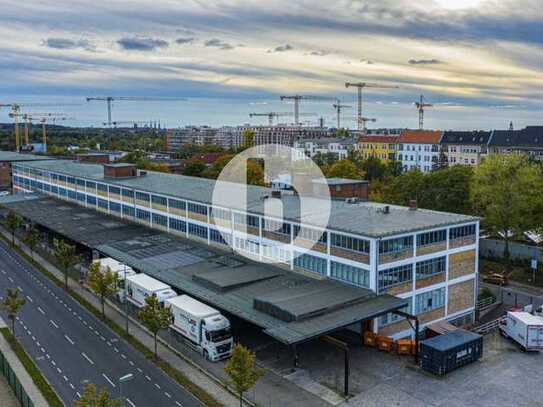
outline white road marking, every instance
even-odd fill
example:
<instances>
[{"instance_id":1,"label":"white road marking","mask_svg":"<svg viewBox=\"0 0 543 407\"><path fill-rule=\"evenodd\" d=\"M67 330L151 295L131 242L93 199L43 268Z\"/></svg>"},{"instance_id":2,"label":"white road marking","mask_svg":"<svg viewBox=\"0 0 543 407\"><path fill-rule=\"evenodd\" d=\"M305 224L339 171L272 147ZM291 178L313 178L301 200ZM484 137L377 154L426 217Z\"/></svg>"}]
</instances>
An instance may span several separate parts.
<instances>
[{"instance_id":1,"label":"white road marking","mask_svg":"<svg viewBox=\"0 0 543 407\"><path fill-rule=\"evenodd\" d=\"M69 337L66 335L64 335L64 336L68 342L72 345L74 345L74 341Z\"/></svg>"},{"instance_id":2,"label":"white road marking","mask_svg":"<svg viewBox=\"0 0 543 407\"><path fill-rule=\"evenodd\" d=\"M126 400L132 407L136 407L136 405L128 398L126 398Z\"/></svg>"},{"instance_id":3,"label":"white road marking","mask_svg":"<svg viewBox=\"0 0 543 407\"><path fill-rule=\"evenodd\" d=\"M102 374L102 375L106 380L107 381L109 382L111 386L115 388L116 386L111 380L108 376L103 373Z\"/></svg>"},{"instance_id":4,"label":"white road marking","mask_svg":"<svg viewBox=\"0 0 543 407\"><path fill-rule=\"evenodd\" d=\"M165 397L171 398L171 395L169 393L165 392L163 393L167 396Z\"/></svg>"},{"instance_id":5,"label":"white road marking","mask_svg":"<svg viewBox=\"0 0 543 407\"><path fill-rule=\"evenodd\" d=\"M45 313L43 309L42 308L38 306L37 308L39 312L43 314L44 316L45 314Z\"/></svg>"},{"instance_id":6,"label":"white road marking","mask_svg":"<svg viewBox=\"0 0 543 407\"><path fill-rule=\"evenodd\" d=\"M147 375L145 375L145 378L149 381L151 381L151 378Z\"/></svg>"},{"instance_id":7,"label":"white road marking","mask_svg":"<svg viewBox=\"0 0 543 407\"><path fill-rule=\"evenodd\" d=\"M8 280L12 283L14 283L14 279L13 281L12 277L8 276Z\"/></svg>"},{"instance_id":8,"label":"white road marking","mask_svg":"<svg viewBox=\"0 0 543 407\"><path fill-rule=\"evenodd\" d=\"M82 356L92 365L94 365L94 362L83 352L82 351Z\"/></svg>"},{"instance_id":9,"label":"white road marking","mask_svg":"<svg viewBox=\"0 0 543 407\"><path fill-rule=\"evenodd\" d=\"M177 401L176 402L175 401L176 405L181 406L183 405Z\"/></svg>"},{"instance_id":10,"label":"white road marking","mask_svg":"<svg viewBox=\"0 0 543 407\"><path fill-rule=\"evenodd\" d=\"M75 386L71 383L69 383L69 384L73 391L75 388Z\"/></svg>"},{"instance_id":11,"label":"white road marking","mask_svg":"<svg viewBox=\"0 0 543 407\"><path fill-rule=\"evenodd\" d=\"M27 295L26 297L29 302L33 303L33 299L29 296Z\"/></svg>"},{"instance_id":12,"label":"white road marking","mask_svg":"<svg viewBox=\"0 0 543 407\"><path fill-rule=\"evenodd\" d=\"M81 398L81 394L78 392L76 392L77 397L80 398Z\"/></svg>"},{"instance_id":13,"label":"white road marking","mask_svg":"<svg viewBox=\"0 0 543 407\"><path fill-rule=\"evenodd\" d=\"M161 389L160 385L157 383L153 384L156 385L154 386L158 388L156 389Z\"/></svg>"},{"instance_id":14,"label":"white road marking","mask_svg":"<svg viewBox=\"0 0 543 407\"><path fill-rule=\"evenodd\" d=\"M51 324L56 328L58 329L60 327L52 320L50 320Z\"/></svg>"}]
</instances>

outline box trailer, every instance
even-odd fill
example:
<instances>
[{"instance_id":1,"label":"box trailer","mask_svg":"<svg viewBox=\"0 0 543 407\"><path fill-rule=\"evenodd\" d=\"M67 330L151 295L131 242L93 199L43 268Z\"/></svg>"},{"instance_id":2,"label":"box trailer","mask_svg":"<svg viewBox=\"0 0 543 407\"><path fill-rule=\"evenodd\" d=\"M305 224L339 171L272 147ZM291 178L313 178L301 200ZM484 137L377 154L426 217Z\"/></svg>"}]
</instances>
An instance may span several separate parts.
<instances>
[{"instance_id":1,"label":"box trailer","mask_svg":"<svg viewBox=\"0 0 543 407\"><path fill-rule=\"evenodd\" d=\"M425 370L437 375L442 376L449 372L475 361L482 357L483 349L483 341L482 336L462 329L457 330L422 341L420 345L420 366Z\"/></svg>"},{"instance_id":2,"label":"box trailer","mask_svg":"<svg viewBox=\"0 0 543 407\"><path fill-rule=\"evenodd\" d=\"M177 293L168 285L143 273L142 273L127 277L126 282L127 300L139 308L143 307L145 304L145 299L149 296L156 295L160 304L164 306L164 301L170 298L177 296Z\"/></svg>"},{"instance_id":3,"label":"box trailer","mask_svg":"<svg viewBox=\"0 0 543 407\"><path fill-rule=\"evenodd\" d=\"M226 318L217 310L187 295L183 295L173 298L167 299L164 306L170 306L173 315L171 329L190 341L203 355L207 360L216 361L230 357L233 345L233 338L231 332L229 320Z\"/></svg>"},{"instance_id":4,"label":"box trailer","mask_svg":"<svg viewBox=\"0 0 543 407\"><path fill-rule=\"evenodd\" d=\"M117 275L118 283L118 288L116 296L119 301L122 301L124 297L125 282L125 278L136 275L136 273L131 267L124 264L110 257L103 258L94 260L93 259L93 263L100 263L100 270L105 273L109 268L113 273Z\"/></svg>"},{"instance_id":5,"label":"box trailer","mask_svg":"<svg viewBox=\"0 0 543 407\"><path fill-rule=\"evenodd\" d=\"M542 317L521 311L517 312L509 311L501 322L499 327L502 335L515 341L519 344L522 350L529 351L539 351L543 350L543 317Z\"/></svg>"}]
</instances>

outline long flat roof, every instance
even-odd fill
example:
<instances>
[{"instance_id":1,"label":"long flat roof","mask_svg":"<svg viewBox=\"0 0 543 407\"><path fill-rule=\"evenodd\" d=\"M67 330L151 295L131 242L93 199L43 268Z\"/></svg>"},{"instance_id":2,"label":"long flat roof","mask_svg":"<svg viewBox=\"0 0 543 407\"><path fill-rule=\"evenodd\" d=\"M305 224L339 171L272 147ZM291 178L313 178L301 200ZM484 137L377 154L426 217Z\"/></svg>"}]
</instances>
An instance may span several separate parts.
<instances>
[{"instance_id":1,"label":"long flat roof","mask_svg":"<svg viewBox=\"0 0 543 407\"><path fill-rule=\"evenodd\" d=\"M131 223L70 203L47 197L33 195L10 199L0 198L0 205L38 224L139 270L205 303L250 322L262 328L266 334L286 344L293 344L310 340L361 321L374 318L405 306L408 301L387 294L379 295L367 289L347 285L328 279L316 279L277 267L251 261L243 257L190 240ZM222 275L215 285L214 273ZM96 236L89 239L89 233Z\"/></svg>"},{"instance_id":2,"label":"long flat roof","mask_svg":"<svg viewBox=\"0 0 543 407\"><path fill-rule=\"evenodd\" d=\"M384 237L433 228L476 221L478 218L464 215L420 209L415 210L390 204L388 214L383 211L385 204L370 202L347 203L343 201L334 200L328 226L331 229L374 238ZM212 202L215 180L203 178L147 171L146 175L132 178L114 179L104 177L102 165L82 163L64 160L24 163L29 167L66 174L70 176L79 177L129 188L208 204ZM282 198L284 219L309 225L322 225L325 221L319 198L314 198L313 212L305 216L302 223L300 219L300 202L297 196L283 194ZM247 186L247 211L260 215L264 214L265 204L264 196L271 196L271 188L255 186ZM246 208L233 208L242 210Z\"/></svg>"},{"instance_id":3,"label":"long flat roof","mask_svg":"<svg viewBox=\"0 0 543 407\"><path fill-rule=\"evenodd\" d=\"M55 158L46 156L42 156L33 154L20 153L8 151L4 151L0 150L0 162L4 162L6 161L13 162L32 161L55 160Z\"/></svg>"}]
</instances>

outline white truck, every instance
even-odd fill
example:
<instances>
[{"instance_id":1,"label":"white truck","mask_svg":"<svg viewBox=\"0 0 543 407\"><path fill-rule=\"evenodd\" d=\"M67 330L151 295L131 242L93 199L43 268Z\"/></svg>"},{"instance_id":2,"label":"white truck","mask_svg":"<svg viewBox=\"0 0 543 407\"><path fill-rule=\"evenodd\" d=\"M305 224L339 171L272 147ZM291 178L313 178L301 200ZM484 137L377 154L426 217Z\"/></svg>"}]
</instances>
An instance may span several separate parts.
<instances>
[{"instance_id":1,"label":"white truck","mask_svg":"<svg viewBox=\"0 0 543 407\"><path fill-rule=\"evenodd\" d=\"M93 263L100 263L100 269L103 273L107 272L108 268L115 274L117 275L118 281L118 290L116 295L118 300L121 301L124 296L125 281L125 277L136 275L136 273L131 267L124 264L110 257L98 259L93 260Z\"/></svg>"},{"instance_id":2,"label":"white truck","mask_svg":"<svg viewBox=\"0 0 543 407\"><path fill-rule=\"evenodd\" d=\"M182 295L166 300L166 305L171 307L173 318L170 327L173 331L178 333L183 337L189 340L203 355L207 360L216 361L230 357L233 346L233 339L228 319L221 315L219 311L187 295Z\"/></svg>"},{"instance_id":3,"label":"white truck","mask_svg":"<svg viewBox=\"0 0 543 407\"><path fill-rule=\"evenodd\" d=\"M543 350L543 318L523 311L509 311L503 320L500 325L500 330L503 336L510 338L517 342L520 346L522 350L529 351L539 351Z\"/></svg>"},{"instance_id":4,"label":"white truck","mask_svg":"<svg viewBox=\"0 0 543 407\"><path fill-rule=\"evenodd\" d=\"M126 299L137 307L140 308L145 305L145 300L148 296L155 295L162 306L166 300L177 296L177 293L168 285L143 273L142 273L127 277L126 282L127 297Z\"/></svg>"}]
</instances>

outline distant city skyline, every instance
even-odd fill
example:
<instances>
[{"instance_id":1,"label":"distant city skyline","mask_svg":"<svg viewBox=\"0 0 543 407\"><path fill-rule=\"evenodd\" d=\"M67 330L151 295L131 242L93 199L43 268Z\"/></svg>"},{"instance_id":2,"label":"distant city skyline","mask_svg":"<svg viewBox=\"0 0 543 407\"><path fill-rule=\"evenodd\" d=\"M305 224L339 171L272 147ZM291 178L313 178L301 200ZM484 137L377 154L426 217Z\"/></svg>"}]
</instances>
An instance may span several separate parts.
<instances>
[{"instance_id":1,"label":"distant city skyline","mask_svg":"<svg viewBox=\"0 0 543 407\"><path fill-rule=\"evenodd\" d=\"M205 124L216 126L267 122L266 118L248 120L250 112L289 111L293 106L279 102L279 95L307 94L337 97L354 108L344 110L343 124L354 129L355 91L344 87L344 81L366 81L399 86L399 89L368 89L365 93L364 115L379 119L372 127L418 127L417 111L412 104L422 93L435 107L427 111L425 127L440 129L504 129L512 120L516 128L542 124L543 100L543 10L537 0L421 0L415 3L402 0L365 1L361 0L340 0L332 3L318 0L275 1L271 3L247 0L193 1L142 0L89 3L84 1L28 1L23 4L13 0L5 0L0 15L0 102L80 103L81 105L50 109L65 112L76 119L65 124L100 126L106 119L105 103L85 101L84 96L108 95L186 97L187 102L119 102L114 105L114 120L160 121L170 127ZM300 110L318 114L310 119L315 124L321 114L329 126L336 126L332 104L308 102ZM0 111L0 121L8 123L7 109Z\"/></svg>"}]
</instances>

